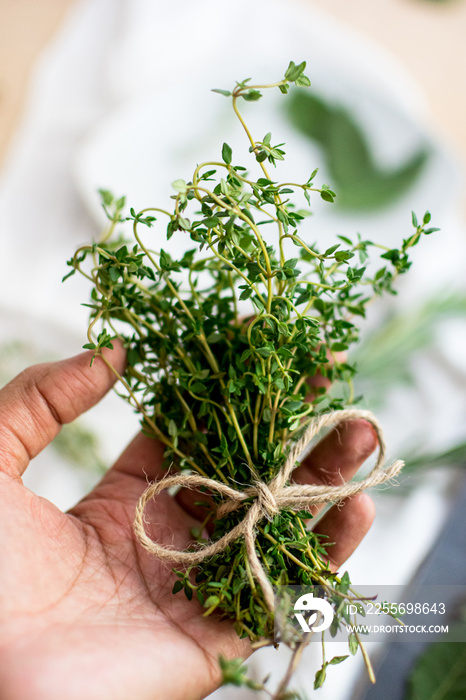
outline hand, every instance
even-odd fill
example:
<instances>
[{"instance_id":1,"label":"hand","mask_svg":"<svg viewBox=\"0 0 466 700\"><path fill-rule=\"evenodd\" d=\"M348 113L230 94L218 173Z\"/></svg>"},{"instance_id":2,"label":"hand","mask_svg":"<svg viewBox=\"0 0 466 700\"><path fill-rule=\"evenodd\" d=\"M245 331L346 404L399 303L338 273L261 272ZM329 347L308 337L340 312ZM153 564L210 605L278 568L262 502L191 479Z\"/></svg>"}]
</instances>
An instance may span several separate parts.
<instances>
[{"instance_id":1,"label":"hand","mask_svg":"<svg viewBox=\"0 0 466 700\"><path fill-rule=\"evenodd\" d=\"M162 446L140 433L92 492L67 514L26 488L20 479L30 461L55 437L63 423L70 422L100 400L113 384L114 376L99 357L90 368L91 352L61 362L35 366L22 373L0 392L0 695L3 700L133 700L192 700L207 696L219 683L217 656L244 657L249 653L248 642L237 637L231 624L211 616L205 619L197 602L171 593L175 578L169 566L160 564L136 543L132 528L136 502L147 485L146 476L153 479L161 475ZM369 423L354 420L328 435L296 471L297 481L338 483L351 477L376 446L376 438ZM332 566L338 568L358 545L372 523L374 509L370 497L363 493L348 500L343 508L331 509L318 526L335 544L329 551ZM160 541L182 549L190 542L190 527L198 524L189 505L164 493L157 498L151 518L155 520ZM107 355L116 369L124 371L124 351L117 347Z\"/></svg>"}]
</instances>

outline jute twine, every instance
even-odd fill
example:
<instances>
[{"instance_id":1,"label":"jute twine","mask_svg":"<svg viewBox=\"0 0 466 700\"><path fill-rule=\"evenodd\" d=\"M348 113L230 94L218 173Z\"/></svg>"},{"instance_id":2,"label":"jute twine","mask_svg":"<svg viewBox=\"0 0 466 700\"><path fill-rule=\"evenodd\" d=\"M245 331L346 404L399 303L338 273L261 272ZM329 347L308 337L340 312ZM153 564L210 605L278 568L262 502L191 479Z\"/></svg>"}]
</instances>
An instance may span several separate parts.
<instances>
[{"instance_id":1,"label":"jute twine","mask_svg":"<svg viewBox=\"0 0 466 700\"><path fill-rule=\"evenodd\" d=\"M404 464L400 459L384 469L386 446L381 427L372 413L354 409L347 409L321 415L313 420L300 439L291 444L287 458L279 473L268 483L258 481L241 491L215 480L194 474L184 474L168 475L150 485L144 492L138 502L134 524L134 530L141 544L161 560L180 563L189 566L199 564L207 558L220 553L236 539L243 538L251 571L263 590L265 600L270 610L274 610L274 595L272 586L263 568L255 549L255 527L263 518L271 519L284 509L298 511L318 504L337 503L366 489L388 481L398 475ZM146 533L144 513L147 503L163 491L176 486L196 490L203 488L220 493L226 499L217 509L215 518L219 519L227 514L238 510L247 499L253 499L241 521L218 540L188 551L180 551L163 546L152 540ZM336 485L288 484L299 459L314 438L325 428L335 428L345 420L365 419L372 425L377 435L379 450L376 464L365 479Z\"/></svg>"}]
</instances>

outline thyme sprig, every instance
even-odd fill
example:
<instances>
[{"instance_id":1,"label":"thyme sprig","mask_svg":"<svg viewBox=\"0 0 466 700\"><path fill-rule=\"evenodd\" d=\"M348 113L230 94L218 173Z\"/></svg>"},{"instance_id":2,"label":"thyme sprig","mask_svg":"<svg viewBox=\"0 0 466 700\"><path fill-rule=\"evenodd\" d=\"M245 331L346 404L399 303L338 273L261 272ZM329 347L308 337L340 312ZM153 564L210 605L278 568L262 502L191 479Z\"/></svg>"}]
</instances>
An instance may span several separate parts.
<instances>
[{"instance_id":1,"label":"thyme sprig","mask_svg":"<svg viewBox=\"0 0 466 700\"><path fill-rule=\"evenodd\" d=\"M413 213L414 232L403 240L399 248L387 249L361 237L340 237L325 250L314 244L302 224L310 210L297 208L292 198L299 193L309 208L315 195L331 204L337 196L327 184L316 185L317 169L303 182L280 182L268 172L286 157L282 142L275 146L270 131L260 140L250 133L239 104L260 100L264 89L277 88L286 95L291 84L306 88L305 63L290 62L283 79L269 85L251 85L250 78L237 83L233 90L215 90L228 98L247 138L254 174L234 160L231 147L225 142L218 161L198 164L190 180L175 180L172 211L151 207L127 213L125 200L101 190L102 202L111 226L97 244L81 246L68 263L72 274L78 269L92 284L87 348L94 349L97 356L118 337L127 349L128 366L124 377L117 374L124 398L140 413L144 432L165 444L165 467L188 471L245 487L257 479L268 482L284 464L287 443L298 438L316 415L353 403L352 378L356 370L340 355L359 339L354 317L364 317L369 301L383 293L394 293L394 280L410 268L409 251L425 235L433 232L428 211L420 223ZM336 610L332 633L349 620L348 603L353 600L348 575L331 572L327 556L328 542L304 526L311 513L284 511L258 528L256 547L273 586L317 585ZM232 619L239 635L260 646L273 640L274 621L250 570L241 539L194 570L178 571L173 592L198 597L207 615L216 614ZM318 375L348 387L336 397L320 386L309 399L309 381ZM243 509L213 522L212 539L220 537L243 517ZM370 275L365 265L371 248L381 248L382 267ZM181 253L175 258L159 244L162 230L168 240L176 235ZM117 230L122 222L131 222L133 242L121 237ZM226 677L242 678L241 664L231 667L224 663ZM316 684L323 682L328 665L340 662L325 660ZM351 652L360 647L360 638L350 637ZM202 526L192 536L202 540ZM206 521L212 516L206 503Z\"/></svg>"}]
</instances>

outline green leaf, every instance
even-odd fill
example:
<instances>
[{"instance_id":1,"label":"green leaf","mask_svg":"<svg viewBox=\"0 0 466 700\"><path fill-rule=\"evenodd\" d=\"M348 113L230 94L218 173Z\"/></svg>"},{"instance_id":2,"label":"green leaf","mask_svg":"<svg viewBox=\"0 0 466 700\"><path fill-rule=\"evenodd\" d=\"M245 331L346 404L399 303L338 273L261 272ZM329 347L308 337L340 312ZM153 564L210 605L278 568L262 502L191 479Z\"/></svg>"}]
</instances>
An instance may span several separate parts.
<instances>
[{"instance_id":1,"label":"green leaf","mask_svg":"<svg viewBox=\"0 0 466 700\"><path fill-rule=\"evenodd\" d=\"M261 356L265 358L269 357L270 356L272 351L271 348L265 347L261 347L263 348L259 348L255 349L255 352Z\"/></svg>"},{"instance_id":2,"label":"green leaf","mask_svg":"<svg viewBox=\"0 0 466 700\"><path fill-rule=\"evenodd\" d=\"M173 180L172 185L173 189L180 193L185 193L187 189L187 183L182 179L178 179L174 181Z\"/></svg>"},{"instance_id":3,"label":"green leaf","mask_svg":"<svg viewBox=\"0 0 466 700\"><path fill-rule=\"evenodd\" d=\"M296 79L295 84L298 86L303 87L307 87L311 86L311 82L309 78L305 75L301 75Z\"/></svg>"},{"instance_id":4,"label":"green leaf","mask_svg":"<svg viewBox=\"0 0 466 700\"><path fill-rule=\"evenodd\" d=\"M245 661L241 658L227 660L224 656L219 656L219 664L222 675L222 684L225 685L230 684L239 687L244 686L256 690L261 690L263 687L247 677L247 667L243 665Z\"/></svg>"},{"instance_id":5,"label":"green leaf","mask_svg":"<svg viewBox=\"0 0 466 700\"><path fill-rule=\"evenodd\" d=\"M303 520L309 520L312 518L312 514L309 511L305 510L301 510L296 512L295 511L295 516Z\"/></svg>"},{"instance_id":6,"label":"green leaf","mask_svg":"<svg viewBox=\"0 0 466 700\"><path fill-rule=\"evenodd\" d=\"M113 349L112 338L108 333L106 330L104 330L98 334L97 339L97 347L101 348L106 347Z\"/></svg>"},{"instance_id":7,"label":"green leaf","mask_svg":"<svg viewBox=\"0 0 466 700\"><path fill-rule=\"evenodd\" d=\"M101 197L102 202L104 206L109 206L113 203L114 199L114 198L111 192L107 190L101 189L98 190L98 191Z\"/></svg>"},{"instance_id":8,"label":"green leaf","mask_svg":"<svg viewBox=\"0 0 466 700\"><path fill-rule=\"evenodd\" d=\"M259 91L254 89L250 89L252 90L249 90L245 93L241 95L246 101L257 101L262 97L262 93Z\"/></svg>"},{"instance_id":9,"label":"green leaf","mask_svg":"<svg viewBox=\"0 0 466 700\"><path fill-rule=\"evenodd\" d=\"M62 278L62 282L66 281L68 279L76 273L76 271L77 270L73 269Z\"/></svg>"},{"instance_id":10,"label":"green leaf","mask_svg":"<svg viewBox=\"0 0 466 700\"><path fill-rule=\"evenodd\" d=\"M249 287L249 288L246 289L242 291L239 297L240 300L245 300L251 297L252 293L253 293L253 289Z\"/></svg>"},{"instance_id":11,"label":"green leaf","mask_svg":"<svg viewBox=\"0 0 466 700\"><path fill-rule=\"evenodd\" d=\"M338 586L338 590L344 594L348 593L349 588L351 584L350 578L349 575L347 571L346 570L341 578L340 583Z\"/></svg>"},{"instance_id":12,"label":"green leaf","mask_svg":"<svg viewBox=\"0 0 466 700\"><path fill-rule=\"evenodd\" d=\"M190 220L184 217L179 217L178 221L179 227L185 230L190 230L191 226Z\"/></svg>"},{"instance_id":13,"label":"green leaf","mask_svg":"<svg viewBox=\"0 0 466 700\"><path fill-rule=\"evenodd\" d=\"M348 640L349 650L352 655L356 655L359 645L358 639L354 633L350 633Z\"/></svg>"},{"instance_id":14,"label":"green leaf","mask_svg":"<svg viewBox=\"0 0 466 700\"><path fill-rule=\"evenodd\" d=\"M226 164L231 164L232 160L232 150L230 146L226 143L223 143L222 150L222 158Z\"/></svg>"},{"instance_id":15,"label":"green leaf","mask_svg":"<svg viewBox=\"0 0 466 700\"><path fill-rule=\"evenodd\" d=\"M314 689L316 690L321 687L322 687L325 681L326 677L326 667L325 665L316 673L314 683Z\"/></svg>"},{"instance_id":16,"label":"green leaf","mask_svg":"<svg viewBox=\"0 0 466 700\"><path fill-rule=\"evenodd\" d=\"M284 76L286 80L290 80L292 77L296 69L296 64L292 61L290 61L290 62Z\"/></svg>"},{"instance_id":17,"label":"green leaf","mask_svg":"<svg viewBox=\"0 0 466 700\"><path fill-rule=\"evenodd\" d=\"M354 257L354 253L353 253L349 251L336 251L334 256L336 261L340 262L344 262Z\"/></svg>"},{"instance_id":18,"label":"green leaf","mask_svg":"<svg viewBox=\"0 0 466 700\"><path fill-rule=\"evenodd\" d=\"M325 201L332 203L334 202L335 196L328 190L322 190L320 193L321 198Z\"/></svg>"},{"instance_id":19,"label":"green leaf","mask_svg":"<svg viewBox=\"0 0 466 700\"><path fill-rule=\"evenodd\" d=\"M210 229L215 227L219 225L219 220L217 216L213 216L207 218L202 221L203 225Z\"/></svg>"},{"instance_id":20,"label":"green leaf","mask_svg":"<svg viewBox=\"0 0 466 700\"><path fill-rule=\"evenodd\" d=\"M285 73L285 80L292 82L296 81L302 76L306 66L306 62L304 61L297 66L293 61L290 61L289 65Z\"/></svg>"},{"instance_id":21,"label":"green leaf","mask_svg":"<svg viewBox=\"0 0 466 700\"><path fill-rule=\"evenodd\" d=\"M398 249L392 249L381 255L382 258L389 260L393 263L399 262L398 261L400 257L400 253Z\"/></svg>"},{"instance_id":22,"label":"green leaf","mask_svg":"<svg viewBox=\"0 0 466 700\"><path fill-rule=\"evenodd\" d=\"M119 268L115 266L111 266L108 271L109 271L109 275L112 282L117 282L121 274L120 270Z\"/></svg>"},{"instance_id":23,"label":"green leaf","mask_svg":"<svg viewBox=\"0 0 466 700\"><path fill-rule=\"evenodd\" d=\"M327 257L331 255L339 248L341 244L337 244L332 246L325 251L323 255Z\"/></svg>"},{"instance_id":24,"label":"green leaf","mask_svg":"<svg viewBox=\"0 0 466 700\"><path fill-rule=\"evenodd\" d=\"M215 595L210 595L205 601L203 605L204 608L208 608L214 605L218 605L220 601L219 597Z\"/></svg>"},{"instance_id":25,"label":"green leaf","mask_svg":"<svg viewBox=\"0 0 466 700\"><path fill-rule=\"evenodd\" d=\"M230 91L221 89L212 89L211 91L228 97L232 95L232 94Z\"/></svg>"},{"instance_id":26,"label":"green leaf","mask_svg":"<svg viewBox=\"0 0 466 700\"><path fill-rule=\"evenodd\" d=\"M207 338L207 342L210 344L214 344L224 339L224 334L215 331L210 334Z\"/></svg>"},{"instance_id":27,"label":"green leaf","mask_svg":"<svg viewBox=\"0 0 466 700\"><path fill-rule=\"evenodd\" d=\"M350 657L348 655L344 655L342 656L336 656L331 659L328 663L330 665L337 665L341 663Z\"/></svg>"},{"instance_id":28,"label":"green leaf","mask_svg":"<svg viewBox=\"0 0 466 700\"><path fill-rule=\"evenodd\" d=\"M174 585L172 590L172 594L175 594L179 592L184 588L183 583L181 580L177 580Z\"/></svg>"}]
</instances>

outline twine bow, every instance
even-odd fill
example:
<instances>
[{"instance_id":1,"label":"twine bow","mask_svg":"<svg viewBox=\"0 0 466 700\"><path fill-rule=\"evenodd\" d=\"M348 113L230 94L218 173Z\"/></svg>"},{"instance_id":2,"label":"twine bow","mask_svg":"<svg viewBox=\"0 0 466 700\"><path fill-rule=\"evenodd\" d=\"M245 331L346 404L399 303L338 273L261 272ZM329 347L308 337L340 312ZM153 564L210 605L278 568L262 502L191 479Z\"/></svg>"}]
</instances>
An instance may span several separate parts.
<instances>
[{"instance_id":1,"label":"twine bow","mask_svg":"<svg viewBox=\"0 0 466 700\"><path fill-rule=\"evenodd\" d=\"M405 463L399 460L384 469L386 446L381 427L375 417L370 412L353 409L346 409L322 415L314 419L299 440L292 444L284 465L273 479L268 483L257 481L241 492L218 481L194 474L179 474L164 477L150 485L143 493L137 505L134 527L135 532L141 544L150 552L162 560L181 563L189 566L198 564L207 558L223 551L230 544L242 536L245 542L247 555L251 571L262 588L265 600L270 610L274 610L274 595L272 586L266 575L255 549L255 527L264 518L271 519L282 510L289 509L296 511L307 509L316 504L337 503L368 488L385 482L397 476ZM197 550L179 551L163 546L154 541L147 535L144 525L144 511L147 503L163 491L175 485L195 490L202 488L212 491L216 491L225 497L225 501L217 508L216 515L218 519L240 508L246 499L253 500L242 520L218 540L201 546ZM375 430L379 445L378 457L375 465L367 477L359 481L352 481L335 486L326 485L298 484L287 485L298 460L305 452L314 438L325 428L335 428L344 421L362 418L369 422Z\"/></svg>"}]
</instances>

